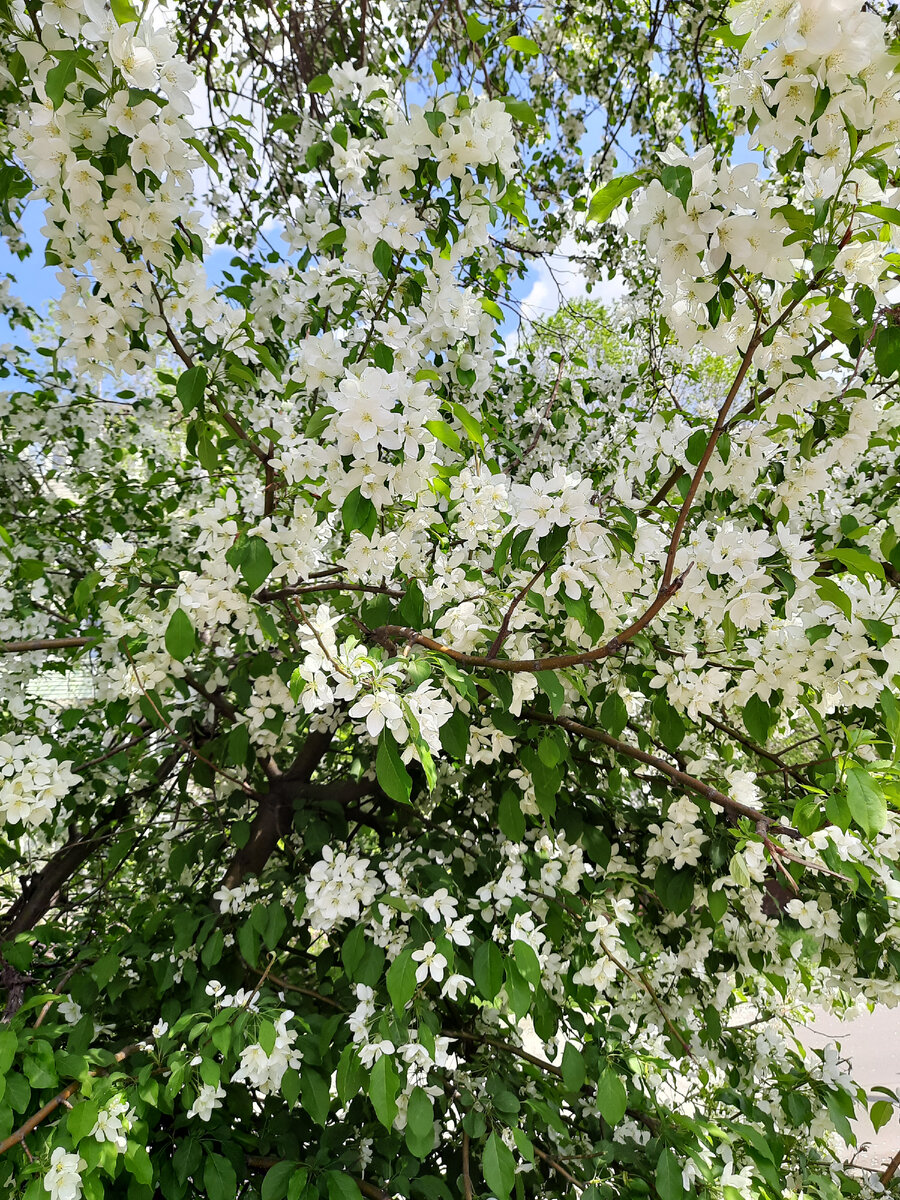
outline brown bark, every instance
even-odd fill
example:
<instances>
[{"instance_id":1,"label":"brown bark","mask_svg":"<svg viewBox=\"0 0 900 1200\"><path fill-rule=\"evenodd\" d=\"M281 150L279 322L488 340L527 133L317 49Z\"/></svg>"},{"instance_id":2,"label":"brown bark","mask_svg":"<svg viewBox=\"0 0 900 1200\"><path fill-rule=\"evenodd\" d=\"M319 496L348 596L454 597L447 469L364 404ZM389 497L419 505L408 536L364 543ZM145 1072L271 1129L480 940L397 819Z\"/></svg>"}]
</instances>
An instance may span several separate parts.
<instances>
[{"instance_id":1,"label":"brown bark","mask_svg":"<svg viewBox=\"0 0 900 1200\"><path fill-rule=\"evenodd\" d=\"M269 791L262 796L246 844L235 853L222 880L222 885L231 888L237 887L246 877L259 874L272 854L279 840L289 832L292 826L295 798L310 781L332 740L332 733L312 733L288 772L272 781Z\"/></svg>"}]
</instances>

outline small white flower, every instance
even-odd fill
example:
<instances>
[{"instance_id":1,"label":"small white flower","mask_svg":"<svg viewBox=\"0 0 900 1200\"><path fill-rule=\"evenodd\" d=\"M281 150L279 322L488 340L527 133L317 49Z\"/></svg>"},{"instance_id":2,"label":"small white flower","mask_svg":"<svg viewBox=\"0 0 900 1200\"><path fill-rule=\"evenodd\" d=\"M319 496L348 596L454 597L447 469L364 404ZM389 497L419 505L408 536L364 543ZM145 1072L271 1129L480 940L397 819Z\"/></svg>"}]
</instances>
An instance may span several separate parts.
<instances>
[{"instance_id":1,"label":"small white flower","mask_svg":"<svg viewBox=\"0 0 900 1200\"><path fill-rule=\"evenodd\" d=\"M441 995L449 998L454 1001L461 995L465 995L474 981L469 978L460 974L451 974L444 983L441 991Z\"/></svg>"},{"instance_id":2,"label":"small white flower","mask_svg":"<svg viewBox=\"0 0 900 1200\"><path fill-rule=\"evenodd\" d=\"M71 996L67 996L65 1000L60 1004L58 1010L61 1016L70 1024L77 1024L80 1020L82 1016L82 1010L79 1004L72 999Z\"/></svg>"},{"instance_id":3,"label":"small white flower","mask_svg":"<svg viewBox=\"0 0 900 1200\"><path fill-rule=\"evenodd\" d=\"M213 1085L203 1084L193 1104L187 1114L188 1118L197 1116L205 1122L209 1121L214 1110L221 1107L221 1100L225 1095L225 1090L220 1086L215 1088Z\"/></svg>"},{"instance_id":4,"label":"small white flower","mask_svg":"<svg viewBox=\"0 0 900 1200\"><path fill-rule=\"evenodd\" d=\"M446 957L437 951L435 941L428 940L422 949L413 952L412 959L420 964L416 970L416 980L420 983L425 981L429 976L436 982L441 982L448 964Z\"/></svg>"},{"instance_id":5,"label":"small white flower","mask_svg":"<svg viewBox=\"0 0 900 1200\"><path fill-rule=\"evenodd\" d=\"M57 1147L52 1154L50 1167L44 1178L44 1187L53 1200L80 1200L82 1193L82 1185L80 1173L88 1167L86 1161L76 1153L67 1153L62 1147Z\"/></svg>"}]
</instances>

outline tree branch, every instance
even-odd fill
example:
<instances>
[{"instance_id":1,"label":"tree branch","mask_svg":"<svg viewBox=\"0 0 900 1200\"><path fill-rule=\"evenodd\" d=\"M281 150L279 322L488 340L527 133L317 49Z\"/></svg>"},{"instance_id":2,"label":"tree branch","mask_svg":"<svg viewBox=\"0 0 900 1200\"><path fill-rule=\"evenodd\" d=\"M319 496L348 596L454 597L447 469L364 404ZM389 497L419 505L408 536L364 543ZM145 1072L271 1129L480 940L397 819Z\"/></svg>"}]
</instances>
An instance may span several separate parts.
<instances>
[{"instance_id":1,"label":"tree branch","mask_svg":"<svg viewBox=\"0 0 900 1200\"><path fill-rule=\"evenodd\" d=\"M24 1144L25 1139L35 1128L61 1105L66 1104L69 1098L81 1088L81 1082L76 1080L64 1088L21 1126L0 1143L0 1155L18 1144ZM119 1063L132 1054L144 1048L145 1043L139 1042L125 1047L115 1055L115 1063ZM90 1072L91 1078L108 1074L107 1068L98 1068Z\"/></svg>"},{"instance_id":2,"label":"tree branch","mask_svg":"<svg viewBox=\"0 0 900 1200\"><path fill-rule=\"evenodd\" d=\"M25 653L33 651L60 649L87 646L102 640L99 635L93 636L78 636L5 642L0 642L0 653Z\"/></svg>"},{"instance_id":3,"label":"tree branch","mask_svg":"<svg viewBox=\"0 0 900 1200\"><path fill-rule=\"evenodd\" d=\"M600 647L585 652L534 659L509 660L463 653L406 627L388 625L372 631L375 641L404 640L441 654L462 665L501 670L511 673L550 671L587 664L612 655L648 625L671 597L679 590L690 568L689 567L661 588L647 610L629 626Z\"/></svg>"},{"instance_id":4,"label":"tree branch","mask_svg":"<svg viewBox=\"0 0 900 1200\"><path fill-rule=\"evenodd\" d=\"M720 791L670 764L663 759L613 737L601 730L591 728L569 718L548 716L527 708L522 715L538 723L557 726L576 736L607 745L618 753L636 760L654 768L686 789L692 791L736 816L746 816L756 823L762 822L766 828L783 835L802 840L802 835L792 827L777 823L760 811L733 799Z\"/></svg>"},{"instance_id":5,"label":"tree branch","mask_svg":"<svg viewBox=\"0 0 900 1200\"><path fill-rule=\"evenodd\" d=\"M259 874L274 851L279 840L290 830L295 796L308 783L331 743L332 733L312 732L290 769L260 797L257 812L251 824L248 840L234 855L222 880L222 887L235 888L248 876Z\"/></svg>"}]
</instances>

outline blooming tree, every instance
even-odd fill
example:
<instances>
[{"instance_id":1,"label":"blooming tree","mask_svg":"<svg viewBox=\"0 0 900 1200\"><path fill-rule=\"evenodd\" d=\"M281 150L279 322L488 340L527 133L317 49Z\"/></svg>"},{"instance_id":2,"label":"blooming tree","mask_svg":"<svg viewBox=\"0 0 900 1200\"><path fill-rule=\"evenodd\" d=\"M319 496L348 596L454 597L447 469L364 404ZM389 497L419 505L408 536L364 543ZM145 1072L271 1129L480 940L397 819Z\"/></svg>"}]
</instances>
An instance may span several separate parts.
<instances>
[{"instance_id":1,"label":"blooming tree","mask_svg":"<svg viewBox=\"0 0 900 1200\"><path fill-rule=\"evenodd\" d=\"M835 1010L900 999L900 475L900 323L895 301L900 215L900 59L887 12L850 0L461 6L454 1L320 7L222 0L176 12L121 0L3 0L1 206L6 239L27 265L24 207L42 215L41 246L63 292L47 323L7 283L0 506L0 989L0 1180L6 1196L332 1200L558 1196L740 1199L874 1195L884 1184L847 1164L852 1118L870 1104L833 1047L804 1052L794 1033L812 1004ZM612 311L589 302L511 334L518 296L564 256L592 283L617 275L626 295ZM892 1117L888 1091L870 1109L876 1126ZM207 273L217 244L231 266Z\"/></svg>"}]
</instances>

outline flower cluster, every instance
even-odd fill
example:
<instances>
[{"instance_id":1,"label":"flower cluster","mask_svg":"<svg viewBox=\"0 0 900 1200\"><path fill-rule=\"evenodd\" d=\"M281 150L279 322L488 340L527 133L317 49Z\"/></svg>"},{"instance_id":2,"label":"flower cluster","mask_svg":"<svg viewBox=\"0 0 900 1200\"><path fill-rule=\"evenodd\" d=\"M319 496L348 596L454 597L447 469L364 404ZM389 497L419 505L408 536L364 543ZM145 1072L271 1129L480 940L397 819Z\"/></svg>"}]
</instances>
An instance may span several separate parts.
<instances>
[{"instance_id":1,"label":"flower cluster","mask_svg":"<svg viewBox=\"0 0 900 1200\"><path fill-rule=\"evenodd\" d=\"M311 868L305 890L306 900L305 918L313 928L326 932L342 921L358 919L363 911L367 909L381 892L383 887L375 872L369 870L369 859L340 851L336 855L329 845L321 851L322 857Z\"/></svg>"},{"instance_id":2,"label":"flower cluster","mask_svg":"<svg viewBox=\"0 0 900 1200\"><path fill-rule=\"evenodd\" d=\"M271 1051L267 1052L260 1043L251 1044L243 1049L240 1056L240 1065L231 1078L232 1084L244 1082L263 1095L274 1095L279 1093L285 1072L289 1069L297 1070L301 1064L301 1055L294 1045L297 1036L296 1032L286 1028L295 1015L289 1010L285 1010L275 1022L275 1041ZM204 1106L208 1108L213 1101L207 1092L204 1099Z\"/></svg>"},{"instance_id":3,"label":"flower cluster","mask_svg":"<svg viewBox=\"0 0 900 1200\"><path fill-rule=\"evenodd\" d=\"M67 796L81 779L71 769L71 761L58 762L53 756L52 747L36 736L9 733L0 738L0 823L20 823L26 826L36 827L51 820L58 802Z\"/></svg>"}]
</instances>

